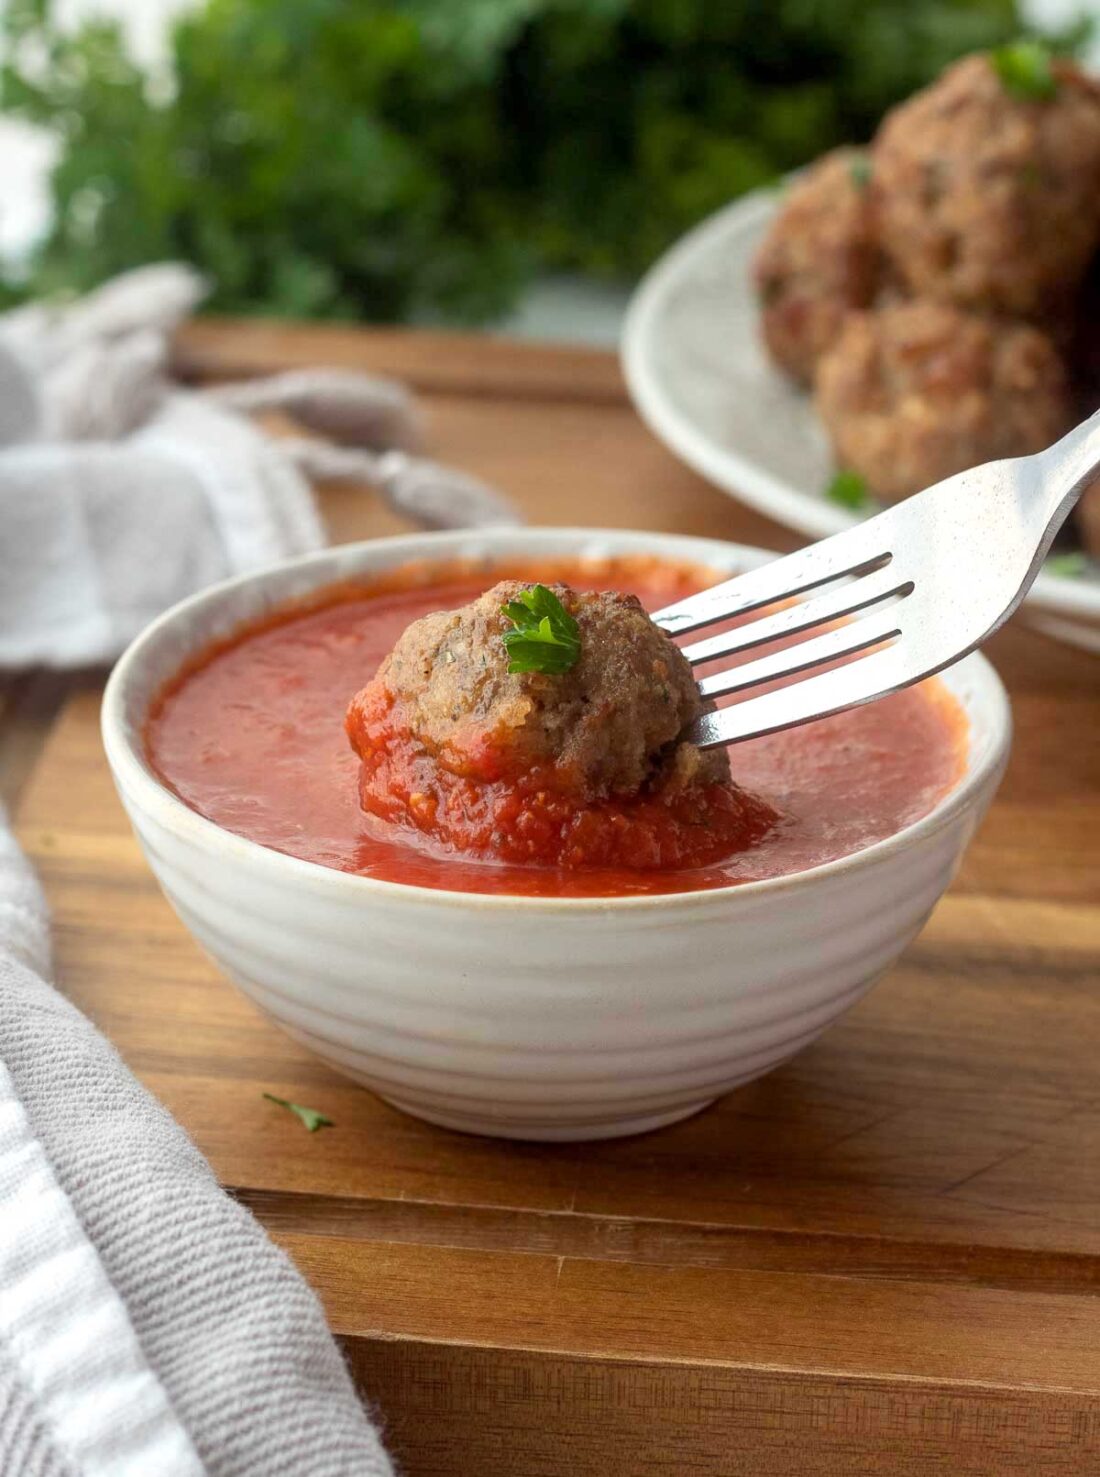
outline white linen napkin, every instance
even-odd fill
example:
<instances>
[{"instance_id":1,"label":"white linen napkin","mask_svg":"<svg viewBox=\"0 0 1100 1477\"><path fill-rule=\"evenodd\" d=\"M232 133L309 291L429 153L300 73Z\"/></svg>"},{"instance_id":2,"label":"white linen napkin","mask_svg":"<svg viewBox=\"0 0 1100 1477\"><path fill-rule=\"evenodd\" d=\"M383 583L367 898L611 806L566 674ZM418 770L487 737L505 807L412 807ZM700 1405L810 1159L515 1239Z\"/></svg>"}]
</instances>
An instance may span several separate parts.
<instances>
[{"instance_id":1,"label":"white linen napkin","mask_svg":"<svg viewBox=\"0 0 1100 1477\"><path fill-rule=\"evenodd\" d=\"M340 370L300 371L202 391L182 389L168 375L170 333L204 293L202 279L185 265L164 264L129 272L84 299L51 308L38 304L0 316L0 668L83 665L111 660L155 614L212 581L322 546L324 534L309 482L351 477L367 482L398 511L426 527L457 527L517 521L507 501L474 478L422 458L419 416L405 388L382 378ZM315 438L269 439L245 414L276 409L298 421Z\"/></svg>"}]
</instances>

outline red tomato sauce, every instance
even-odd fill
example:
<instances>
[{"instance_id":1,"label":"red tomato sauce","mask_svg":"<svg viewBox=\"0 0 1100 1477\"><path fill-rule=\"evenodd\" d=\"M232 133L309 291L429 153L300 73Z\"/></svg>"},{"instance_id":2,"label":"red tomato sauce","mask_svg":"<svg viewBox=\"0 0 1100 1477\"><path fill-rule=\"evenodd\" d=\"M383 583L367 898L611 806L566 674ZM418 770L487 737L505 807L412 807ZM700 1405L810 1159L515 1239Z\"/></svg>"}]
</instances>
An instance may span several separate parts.
<instances>
[{"instance_id":1,"label":"red tomato sauce","mask_svg":"<svg viewBox=\"0 0 1100 1477\"><path fill-rule=\"evenodd\" d=\"M686 813L672 829L638 809L625 845L612 844L617 826L581 819L582 867L545 866L515 859L538 851L505 848L505 859L487 860L451 852L434 839L360 808L360 761L350 746L343 725L350 698L366 683L407 625L427 612L467 604L498 578L564 579L576 587L629 589L653 610L713 581L709 572L638 557L591 564L565 561L495 566L490 570L413 568L372 585L323 592L306 606L291 606L202 654L168 685L152 707L146 730L147 755L158 774L190 807L229 830L289 855L336 869L424 887L522 895L607 896L707 889L784 875L850 854L890 835L927 813L960 777L966 756L966 717L945 688L933 681L815 724L737 745L730 750L733 778L749 808L728 820L737 848L720 861L689 843L700 816ZM424 778L413 772L387 774L385 783L399 796ZM622 864L648 845L647 869ZM529 824L560 825L561 816L536 813ZM491 823L473 810L470 825Z\"/></svg>"},{"instance_id":2,"label":"red tomato sauce","mask_svg":"<svg viewBox=\"0 0 1100 1477\"><path fill-rule=\"evenodd\" d=\"M393 824L410 826L461 853L507 862L566 867L679 870L710 865L757 843L780 818L766 802L730 785L714 784L684 788L669 795L643 794L586 802L563 787L554 766L541 763L514 774L490 735L484 735L474 765L458 774L423 752L411 730L402 704L386 689L373 684L353 699L346 726L354 749L361 755L359 790L362 809Z\"/></svg>"}]
</instances>

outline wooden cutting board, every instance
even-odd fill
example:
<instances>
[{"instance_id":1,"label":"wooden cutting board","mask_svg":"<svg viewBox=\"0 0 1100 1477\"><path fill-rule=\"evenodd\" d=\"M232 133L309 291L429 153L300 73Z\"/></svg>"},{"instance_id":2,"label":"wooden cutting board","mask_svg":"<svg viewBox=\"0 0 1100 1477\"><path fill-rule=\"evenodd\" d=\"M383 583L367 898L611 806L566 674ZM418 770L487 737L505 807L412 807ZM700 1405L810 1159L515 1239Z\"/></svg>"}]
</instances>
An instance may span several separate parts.
<instances>
[{"instance_id":1,"label":"wooden cutting board","mask_svg":"<svg viewBox=\"0 0 1100 1477\"><path fill-rule=\"evenodd\" d=\"M465 1137L414 1122L336 1076L279 1033L215 973L162 900L132 840L102 757L97 730L99 679L79 683L45 742L19 804L20 833L42 874L54 912L60 981L194 1137L227 1188L253 1209L315 1286L407 1477L607 1477L612 1474L1100 1473L1100 664L1015 624L990 650L1014 697L1018 738L1006 782L957 882L916 944L865 1001L797 1060L681 1126L609 1145L525 1145ZM304 363L354 364L406 376L426 397L436 452L508 488L532 520L667 528L791 547L791 538L679 469L632 416L611 357L446 337L251 324L196 326L183 345L189 372L210 377ZM359 489L342 488L325 501L334 538L367 537L399 526ZM266 1090L324 1110L336 1126L312 1135L260 1095Z\"/></svg>"}]
</instances>

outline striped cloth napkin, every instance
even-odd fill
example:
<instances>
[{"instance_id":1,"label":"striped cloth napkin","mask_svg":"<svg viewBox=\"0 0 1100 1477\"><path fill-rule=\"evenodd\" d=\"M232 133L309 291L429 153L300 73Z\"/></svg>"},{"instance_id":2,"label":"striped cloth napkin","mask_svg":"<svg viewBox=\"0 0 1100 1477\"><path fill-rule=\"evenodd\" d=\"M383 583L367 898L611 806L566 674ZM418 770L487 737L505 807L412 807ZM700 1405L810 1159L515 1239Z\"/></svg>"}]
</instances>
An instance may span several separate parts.
<instances>
[{"instance_id":1,"label":"striped cloth napkin","mask_svg":"<svg viewBox=\"0 0 1100 1477\"><path fill-rule=\"evenodd\" d=\"M187 1135L133 1077L110 1044L51 984L46 907L41 893L0 812L0 1473L8 1477L387 1477L392 1470L311 1291L249 1213L225 1195Z\"/></svg>"}]
</instances>

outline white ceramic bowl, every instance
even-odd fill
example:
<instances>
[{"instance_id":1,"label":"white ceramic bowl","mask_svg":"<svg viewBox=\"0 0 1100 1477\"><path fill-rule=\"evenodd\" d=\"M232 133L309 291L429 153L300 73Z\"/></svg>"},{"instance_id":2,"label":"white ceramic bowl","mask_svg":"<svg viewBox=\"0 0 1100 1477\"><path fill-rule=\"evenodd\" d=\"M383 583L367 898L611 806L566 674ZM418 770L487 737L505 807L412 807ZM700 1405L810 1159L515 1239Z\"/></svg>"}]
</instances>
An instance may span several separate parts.
<instances>
[{"instance_id":1,"label":"white ceramic bowl","mask_svg":"<svg viewBox=\"0 0 1100 1477\"><path fill-rule=\"evenodd\" d=\"M654 553L731 573L764 561L763 553L709 540L641 533L523 529L389 539L320 553L215 587L169 611L132 644L111 675L103 706L103 738L117 787L156 877L187 928L240 989L297 1040L401 1109L447 1127L506 1137L559 1140L625 1135L672 1123L795 1054L860 997L914 936L947 885L1001 775L1010 742L1009 706L999 680L982 657L970 657L944 677L970 717L969 759L964 779L930 814L900 833L851 857L773 881L676 895L580 900L477 895L431 890L344 874L279 854L228 832L189 809L160 783L144 758L141 727L152 695L196 649L282 602L336 581L392 568L411 559Z\"/></svg>"},{"instance_id":2,"label":"white ceramic bowl","mask_svg":"<svg viewBox=\"0 0 1100 1477\"><path fill-rule=\"evenodd\" d=\"M851 527L857 516L825 498L834 460L810 398L771 365L760 343L758 300L751 281L751 261L778 207L779 194L769 191L750 194L712 216L680 240L648 273L631 301L622 340L623 369L633 401L650 428L682 460L725 491L814 540ZM1030 624L1063 641L1100 653L1100 579L1093 574L1071 579L1040 573L1021 611Z\"/></svg>"}]
</instances>

